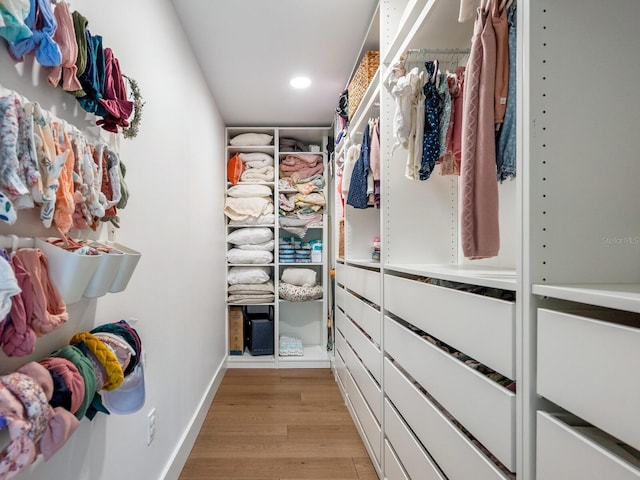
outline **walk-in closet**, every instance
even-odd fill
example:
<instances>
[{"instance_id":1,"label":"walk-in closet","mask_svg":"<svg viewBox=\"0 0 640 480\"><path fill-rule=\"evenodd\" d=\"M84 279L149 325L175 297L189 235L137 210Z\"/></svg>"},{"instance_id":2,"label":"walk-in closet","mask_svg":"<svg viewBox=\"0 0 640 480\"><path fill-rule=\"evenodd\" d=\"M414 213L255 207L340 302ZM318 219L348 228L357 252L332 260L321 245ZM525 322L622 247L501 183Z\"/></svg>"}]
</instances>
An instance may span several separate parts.
<instances>
[{"instance_id":1,"label":"walk-in closet","mask_svg":"<svg viewBox=\"0 0 640 480\"><path fill-rule=\"evenodd\" d=\"M0 0L0 480L110 480L295 479L370 480L640 480L640 381L635 371L640 363L640 97L637 93L640 2L629 0L329 0L318 2L243 0L216 3L205 0Z\"/></svg>"}]
</instances>

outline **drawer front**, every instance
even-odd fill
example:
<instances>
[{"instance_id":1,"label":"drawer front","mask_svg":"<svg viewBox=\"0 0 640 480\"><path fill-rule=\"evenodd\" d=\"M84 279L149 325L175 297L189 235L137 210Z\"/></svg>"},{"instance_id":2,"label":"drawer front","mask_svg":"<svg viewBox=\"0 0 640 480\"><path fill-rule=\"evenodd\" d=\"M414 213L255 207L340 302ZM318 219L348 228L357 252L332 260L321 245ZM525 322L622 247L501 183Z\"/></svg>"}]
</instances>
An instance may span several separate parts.
<instances>
[{"instance_id":1,"label":"drawer front","mask_svg":"<svg viewBox=\"0 0 640 480\"><path fill-rule=\"evenodd\" d=\"M346 307L346 292L344 288L340 286L336 286L335 293L335 300L336 306L345 311Z\"/></svg>"},{"instance_id":2,"label":"drawer front","mask_svg":"<svg viewBox=\"0 0 640 480\"><path fill-rule=\"evenodd\" d=\"M351 349L347 345L347 349L344 358L345 364L353 378L369 407L379 423L383 422L381 413L382 407L382 396L381 389Z\"/></svg>"},{"instance_id":3,"label":"drawer front","mask_svg":"<svg viewBox=\"0 0 640 480\"><path fill-rule=\"evenodd\" d=\"M405 473L397 456L387 440L385 440L384 451L385 467L384 478L387 480L410 480Z\"/></svg>"},{"instance_id":4,"label":"drawer front","mask_svg":"<svg viewBox=\"0 0 640 480\"><path fill-rule=\"evenodd\" d=\"M380 345L381 315L379 311L352 294L347 292L346 295L346 314L367 333L377 345Z\"/></svg>"},{"instance_id":5,"label":"drawer front","mask_svg":"<svg viewBox=\"0 0 640 480\"><path fill-rule=\"evenodd\" d=\"M347 344L345 339L342 334L339 330L336 333L336 342L335 340L336 353L340 354L340 356L344 359L346 352L347 348Z\"/></svg>"},{"instance_id":6,"label":"drawer front","mask_svg":"<svg viewBox=\"0 0 640 480\"><path fill-rule=\"evenodd\" d=\"M378 383L381 384L381 351L347 318L344 319L344 328L343 332L346 340L348 342Z\"/></svg>"},{"instance_id":7,"label":"drawer front","mask_svg":"<svg viewBox=\"0 0 640 480\"><path fill-rule=\"evenodd\" d=\"M601 429L622 440L635 448L640 450L640 429L637 421L629 421L638 418L638 400L640 396L640 377L635 370L640 363L640 329L617 325L580 316L548 310L540 308L538 315L537 389L539 394Z\"/></svg>"},{"instance_id":8,"label":"drawer front","mask_svg":"<svg viewBox=\"0 0 640 480\"><path fill-rule=\"evenodd\" d=\"M421 446L389 401L385 399L385 433L405 470L411 479L420 480L447 480Z\"/></svg>"},{"instance_id":9,"label":"drawer front","mask_svg":"<svg viewBox=\"0 0 640 480\"><path fill-rule=\"evenodd\" d=\"M339 285L344 285L345 281L345 268L346 268L344 264L337 262L335 266L336 279L336 283L341 284Z\"/></svg>"},{"instance_id":10,"label":"drawer front","mask_svg":"<svg viewBox=\"0 0 640 480\"><path fill-rule=\"evenodd\" d=\"M356 416L361 426L367 441L373 452L377 463L380 464L381 454L381 443L382 439L381 428L374 416L368 407L353 378L347 370L346 379L346 389L352 406Z\"/></svg>"},{"instance_id":11,"label":"drawer front","mask_svg":"<svg viewBox=\"0 0 640 480\"><path fill-rule=\"evenodd\" d=\"M506 466L513 471L515 467L515 417L516 395L451 356L389 318L385 316L385 349L407 373L420 383L440 404L459 421Z\"/></svg>"},{"instance_id":12,"label":"drawer front","mask_svg":"<svg viewBox=\"0 0 640 480\"><path fill-rule=\"evenodd\" d=\"M415 387L413 383L398 370L391 361L385 358L384 375L385 391L395 407L408 424L410 428L429 452L449 479L473 478L475 480L507 480L506 476L458 430L440 410L424 395Z\"/></svg>"},{"instance_id":13,"label":"drawer front","mask_svg":"<svg viewBox=\"0 0 640 480\"><path fill-rule=\"evenodd\" d=\"M344 394L345 388L345 382L346 366L343 358L339 351L336 351L335 357L335 367L337 375L339 385Z\"/></svg>"},{"instance_id":14,"label":"drawer front","mask_svg":"<svg viewBox=\"0 0 640 480\"><path fill-rule=\"evenodd\" d=\"M353 291L377 305L381 305L380 284L380 274L381 273L352 266L346 266L346 280L345 287L348 289Z\"/></svg>"},{"instance_id":15,"label":"drawer front","mask_svg":"<svg viewBox=\"0 0 640 480\"><path fill-rule=\"evenodd\" d=\"M463 352L511 379L515 379L515 303L500 300L389 275L385 275L384 306L388 311Z\"/></svg>"},{"instance_id":16,"label":"drawer front","mask_svg":"<svg viewBox=\"0 0 640 480\"><path fill-rule=\"evenodd\" d=\"M345 324L349 321L344 313L338 309L335 312L335 324L336 330L340 332L344 335L345 333L344 328L345 330Z\"/></svg>"},{"instance_id":17,"label":"drawer front","mask_svg":"<svg viewBox=\"0 0 640 480\"><path fill-rule=\"evenodd\" d=\"M537 412L537 456L536 460L537 480L636 480L640 479L640 470L590 439L566 423L545 412Z\"/></svg>"}]
</instances>

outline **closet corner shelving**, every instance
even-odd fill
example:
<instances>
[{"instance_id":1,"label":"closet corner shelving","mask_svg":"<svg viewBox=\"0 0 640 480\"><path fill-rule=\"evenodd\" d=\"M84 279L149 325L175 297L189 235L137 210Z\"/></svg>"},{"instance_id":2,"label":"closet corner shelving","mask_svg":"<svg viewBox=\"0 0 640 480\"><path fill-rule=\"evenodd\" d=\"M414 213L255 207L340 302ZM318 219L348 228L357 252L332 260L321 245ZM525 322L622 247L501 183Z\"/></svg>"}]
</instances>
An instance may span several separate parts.
<instances>
[{"instance_id":1,"label":"closet corner shelving","mask_svg":"<svg viewBox=\"0 0 640 480\"><path fill-rule=\"evenodd\" d=\"M274 160L274 180L267 182L251 182L251 184L268 185L272 191L271 198L273 202L275 218L274 222L266 227L272 229L275 246L273 253L273 263L262 265L270 269L275 291L275 298L273 302L257 305L273 307L274 316L273 333L274 355L252 355L246 347L243 355L227 355L227 366L234 368L325 368L330 366L329 355L327 348L328 339L327 322L327 308L326 288L321 299L305 301L290 301L279 298L280 277L286 268L303 268L313 270L316 274L317 283L324 286L328 284L328 236L327 232L328 214L326 206L322 209L322 220L308 227L303 237L289 232L280 220L278 207L280 195L290 195L297 193L296 189L281 185L280 180L284 178L278 165L289 155L318 155L322 157L323 173L326 184L327 172L327 148L329 127L242 127L227 127L226 132L227 144L225 155L227 162L235 153L250 152L260 152L269 154ZM312 261L308 259L291 261L280 256L278 245L284 240L307 243L314 241L322 243L322 254L321 261ZM265 133L271 135L273 139L270 145L243 147L231 146L228 140L242 133ZM303 354L299 356L279 356L279 340L282 335L298 338L302 341ZM298 143L297 147L281 147L282 139L295 139ZM228 305L255 308L256 304L251 303ZM326 185L321 188L320 192L326 200L327 190ZM230 227L227 221L227 234L240 227ZM310 152L310 145L318 147ZM228 269L236 265L229 264Z\"/></svg>"}]
</instances>

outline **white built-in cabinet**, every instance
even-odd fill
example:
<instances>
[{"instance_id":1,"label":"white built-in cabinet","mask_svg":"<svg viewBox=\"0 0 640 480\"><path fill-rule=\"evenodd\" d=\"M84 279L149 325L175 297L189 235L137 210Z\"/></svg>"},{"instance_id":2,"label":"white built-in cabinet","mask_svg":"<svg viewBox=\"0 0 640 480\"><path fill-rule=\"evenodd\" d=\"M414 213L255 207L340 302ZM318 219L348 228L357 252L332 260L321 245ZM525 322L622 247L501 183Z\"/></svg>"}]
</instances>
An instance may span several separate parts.
<instances>
[{"instance_id":1,"label":"white built-in cabinet","mask_svg":"<svg viewBox=\"0 0 640 480\"><path fill-rule=\"evenodd\" d=\"M267 185L272 191L275 218L274 222L266 227L273 230L275 244L272 263L260 265L227 264L227 270L236 266L260 266L268 268L275 288L275 299L273 303L264 304L228 304L235 307L247 305L255 312L265 311L267 307L272 307L274 319L273 331L274 341L274 355L252 355L247 348L242 355L227 355L227 366L231 368L328 368L330 364L330 355L328 349L327 305L328 300L326 289L321 299L300 302L281 299L278 294L280 279L285 268L302 268L315 270L317 283L324 286L328 286L328 207L323 208L323 223L310 226L303 237L298 236L305 244L315 240L321 241L323 246L321 261L302 263L293 263L280 261L279 248L280 239L289 239L297 236L283 228L279 220L278 210L280 194L291 194L293 191L283 189L279 184L280 175L279 163L290 154L303 155L310 154L323 156L323 175L328 178L327 147L329 127L227 127L225 157L227 161L236 153L262 152L274 157L274 180L267 182L250 182L254 184ZM273 136L268 145L256 146L231 146L229 140L242 133L258 133ZM279 356L279 339L281 335L296 337L302 341L304 353L302 356ZM307 151L280 148L280 142L283 138L294 139L304 145ZM249 225L229 226L228 218L224 217L225 223L226 235L240 228L253 228ZM225 173L227 188L232 186ZM322 193L327 196L326 184L322 189ZM234 245L228 243L227 246L230 250ZM265 228L264 224L255 228ZM227 308L227 320L229 315L229 308ZM227 321L227 339L229 325ZM238 185L246 184L240 181ZM314 151L307 150L312 147Z\"/></svg>"},{"instance_id":2,"label":"white built-in cabinet","mask_svg":"<svg viewBox=\"0 0 640 480\"><path fill-rule=\"evenodd\" d=\"M395 102L386 84L391 68L407 49L462 53L470 48L473 22L458 23L459 2L446 0L381 0L362 51L373 49L372 30L378 35L381 66L357 111L353 112L348 134L336 147L335 160L343 160L348 142L359 143L368 118L380 116L382 164L381 209L359 210L336 203L334 243L339 241L338 219L344 218L344 255L332 259L336 270L334 371L339 385L380 479L424 479L623 480L640 478L640 376L640 276L640 100L636 84L640 68L633 59L640 41L640 3L621 0L518 1L518 87L517 178L499 185L501 250L498 256L480 261L464 259L459 242L459 178L434 175L424 183L404 178L405 151L393 150L392 125ZM481 363L491 374L482 373L426 339L430 337ZM372 239L379 236L382 242L381 262L371 261Z\"/></svg>"}]
</instances>

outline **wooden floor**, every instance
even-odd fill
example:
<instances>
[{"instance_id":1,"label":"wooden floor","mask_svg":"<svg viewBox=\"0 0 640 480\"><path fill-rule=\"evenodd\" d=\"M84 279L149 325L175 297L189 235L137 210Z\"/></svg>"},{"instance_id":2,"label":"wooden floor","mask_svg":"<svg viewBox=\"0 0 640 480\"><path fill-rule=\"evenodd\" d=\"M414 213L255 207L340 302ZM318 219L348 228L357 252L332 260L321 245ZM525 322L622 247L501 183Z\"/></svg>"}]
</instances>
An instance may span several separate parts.
<instances>
[{"instance_id":1,"label":"wooden floor","mask_svg":"<svg viewBox=\"0 0 640 480\"><path fill-rule=\"evenodd\" d=\"M356 479L378 480L377 476L329 369L229 369L226 373L179 480L232 479L288 480L309 479L337 480Z\"/></svg>"}]
</instances>

